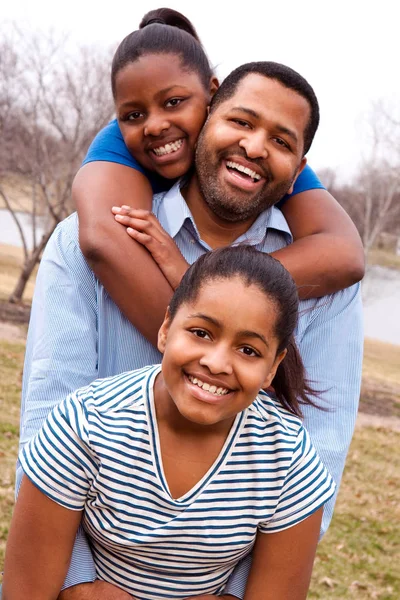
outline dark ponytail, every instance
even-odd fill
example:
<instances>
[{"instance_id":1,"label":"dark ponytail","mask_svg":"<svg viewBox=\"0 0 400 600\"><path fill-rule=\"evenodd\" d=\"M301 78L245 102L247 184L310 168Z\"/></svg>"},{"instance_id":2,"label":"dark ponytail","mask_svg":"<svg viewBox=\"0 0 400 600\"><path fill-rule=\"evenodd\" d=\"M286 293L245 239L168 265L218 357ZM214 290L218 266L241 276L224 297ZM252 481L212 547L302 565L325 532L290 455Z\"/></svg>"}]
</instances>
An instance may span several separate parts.
<instances>
[{"instance_id":1,"label":"dark ponytail","mask_svg":"<svg viewBox=\"0 0 400 600\"><path fill-rule=\"evenodd\" d=\"M312 388L305 378L305 371L303 362L293 336L292 336L286 348L287 352L285 357L279 365L274 379L271 384L274 389L276 396L284 407L295 415L302 416L300 404L309 404L316 406L311 397L317 395L316 391Z\"/></svg>"},{"instance_id":2,"label":"dark ponytail","mask_svg":"<svg viewBox=\"0 0 400 600\"><path fill-rule=\"evenodd\" d=\"M292 413L301 416L300 404L314 404L310 397L316 395L305 379L305 369L294 339L294 332L298 318L298 297L296 285L291 276L281 263L268 254L255 250L252 246L240 245L218 249L204 254L188 269L171 299L169 311L172 320L182 304L194 302L197 298L202 286L213 281L239 277L247 286L256 285L276 307L275 334L279 342L277 355L287 348L287 354L279 366L272 384L277 397L283 406Z\"/></svg>"},{"instance_id":3,"label":"dark ponytail","mask_svg":"<svg viewBox=\"0 0 400 600\"><path fill-rule=\"evenodd\" d=\"M194 27L186 17L177 11L165 7L148 12L143 18L139 29L131 33L120 43L113 58L111 76L112 91L115 99L115 83L117 74L128 64L135 62L143 56L151 54L171 54L179 57L184 67L193 72L197 73L206 91L209 91L210 80L213 74L211 66Z\"/></svg>"},{"instance_id":4,"label":"dark ponytail","mask_svg":"<svg viewBox=\"0 0 400 600\"><path fill-rule=\"evenodd\" d=\"M142 19L138 29L142 29L148 25L156 23L172 26L187 32L188 33L197 40L197 41L201 46L201 42L193 25L184 15L170 8L159 8L148 12Z\"/></svg>"}]
</instances>

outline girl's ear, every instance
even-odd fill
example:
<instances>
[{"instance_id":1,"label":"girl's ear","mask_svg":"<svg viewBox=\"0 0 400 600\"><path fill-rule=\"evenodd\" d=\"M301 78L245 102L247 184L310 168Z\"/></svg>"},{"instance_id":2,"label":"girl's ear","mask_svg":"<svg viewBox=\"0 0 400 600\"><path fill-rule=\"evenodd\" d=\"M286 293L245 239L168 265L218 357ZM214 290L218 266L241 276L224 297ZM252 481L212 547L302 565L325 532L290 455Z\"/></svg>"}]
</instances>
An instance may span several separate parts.
<instances>
[{"instance_id":1,"label":"girl's ear","mask_svg":"<svg viewBox=\"0 0 400 600\"><path fill-rule=\"evenodd\" d=\"M267 377L264 383L261 387L261 389L265 389L269 387L271 384L276 374L277 368L278 370L279 365L285 357L287 353L287 349L284 349L282 352L277 355L272 367L272 368Z\"/></svg>"},{"instance_id":2,"label":"girl's ear","mask_svg":"<svg viewBox=\"0 0 400 600\"><path fill-rule=\"evenodd\" d=\"M165 315L164 320L159 330L158 335L158 339L157 346L159 351L163 354L165 350L168 331L170 326L171 320L170 312L168 307Z\"/></svg>"},{"instance_id":3,"label":"girl's ear","mask_svg":"<svg viewBox=\"0 0 400 600\"><path fill-rule=\"evenodd\" d=\"M216 76L212 76L210 80L209 89L210 94L210 98L212 98L216 92L220 85L218 80Z\"/></svg>"}]
</instances>

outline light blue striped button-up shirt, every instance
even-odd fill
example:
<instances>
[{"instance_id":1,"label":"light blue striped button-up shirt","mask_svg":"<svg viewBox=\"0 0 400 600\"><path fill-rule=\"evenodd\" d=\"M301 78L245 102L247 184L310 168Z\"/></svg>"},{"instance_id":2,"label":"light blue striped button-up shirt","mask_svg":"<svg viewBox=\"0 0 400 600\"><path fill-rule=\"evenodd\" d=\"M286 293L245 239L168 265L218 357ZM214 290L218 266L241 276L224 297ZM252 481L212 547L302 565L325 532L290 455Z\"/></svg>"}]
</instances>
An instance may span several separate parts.
<instances>
[{"instance_id":1,"label":"light blue striped button-up shirt","mask_svg":"<svg viewBox=\"0 0 400 600\"><path fill-rule=\"evenodd\" d=\"M38 272L28 335L23 380L21 415L21 445L25 444L38 430L52 407L74 390L94 380L160 362L161 355L122 314L87 264L79 248L77 215L73 214L58 226L47 245ZM325 411L309 406L304 407L304 423L323 462L339 485L356 418L360 387L363 340L361 300L359 284L332 295L301 302L299 323L296 334L299 347L309 378L321 393L318 401ZM166 231L172 236L187 261L191 263L211 248L201 239L188 207L181 194L178 183L166 193L154 195L153 211ZM291 243L292 239L287 223L279 209L271 208L260 215L248 231L238 239L236 243L248 243L265 252L272 252ZM94 564L84 537L79 533L65 586L95 580ZM246 560L238 566L225 591L242 597L250 562ZM332 517L334 497L325 505L322 530L326 530ZM21 481L22 471L18 465L17 484Z\"/></svg>"}]
</instances>

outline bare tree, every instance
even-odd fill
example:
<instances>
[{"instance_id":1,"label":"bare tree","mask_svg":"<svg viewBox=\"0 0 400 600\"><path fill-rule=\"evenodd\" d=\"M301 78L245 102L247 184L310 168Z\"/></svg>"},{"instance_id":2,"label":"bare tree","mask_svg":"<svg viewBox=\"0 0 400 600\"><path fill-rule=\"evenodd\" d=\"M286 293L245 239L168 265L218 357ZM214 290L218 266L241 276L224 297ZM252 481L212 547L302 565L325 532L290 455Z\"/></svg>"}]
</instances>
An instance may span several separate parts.
<instances>
[{"instance_id":1,"label":"bare tree","mask_svg":"<svg viewBox=\"0 0 400 600\"><path fill-rule=\"evenodd\" d=\"M14 26L3 36L0 46L0 197L11 214L20 234L24 255L24 263L16 286L9 299L12 303L20 300L28 280L48 240L58 223L72 211L71 198L71 185L86 150L97 131L107 123L113 112L109 82L110 50L95 48L75 48L68 53L66 41L58 39L52 34L45 35L33 34L28 37ZM30 227L29 232L23 227L21 209L29 210ZM38 224L40 220L42 233L38 236Z\"/></svg>"},{"instance_id":2,"label":"bare tree","mask_svg":"<svg viewBox=\"0 0 400 600\"><path fill-rule=\"evenodd\" d=\"M365 144L365 153L357 175L348 185L342 185L338 183L335 172L331 169L324 169L319 174L322 180L329 190L346 210L356 225L362 238L364 247L367 253L376 243L379 236L384 232L400 235L400 118L396 118L396 108L389 108L382 102L375 104L368 119L369 134Z\"/></svg>"},{"instance_id":3,"label":"bare tree","mask_svg":"<svg viewBox=\"0 0 400 600\"><path fill-rule=\"evenodd\" d=\"M394 107L390 108L381 101L373 106L369 119L369 136L368 151L362 163L360 173L355 183L359 196L359 200L355 205L360 223L360 232L367 253L373 246L382 232L391 230L395 232L394 226L398 226L400 215L400 120L396 118L396 111Z\"/></svg>"}]
</instances>

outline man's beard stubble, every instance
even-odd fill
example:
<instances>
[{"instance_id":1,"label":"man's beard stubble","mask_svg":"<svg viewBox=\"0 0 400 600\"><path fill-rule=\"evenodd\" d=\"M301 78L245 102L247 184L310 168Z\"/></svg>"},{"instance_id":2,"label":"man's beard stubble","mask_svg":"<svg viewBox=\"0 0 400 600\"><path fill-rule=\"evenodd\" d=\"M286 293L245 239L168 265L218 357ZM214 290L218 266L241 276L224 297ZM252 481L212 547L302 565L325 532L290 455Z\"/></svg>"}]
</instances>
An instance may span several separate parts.
<instances>
[{"instance_id":1,"label":"man's beard stubble","mask_svg":"<svg viewBox=\"0 0 400 600\"><path fill-rule=\"evenodd\" d=\"M217 164L212 164L213 154L208 150L203 129L198 141L195 157L195 170L200 191L205 202L212 212L221 219L230 222L241 222L256 218L263 212L281 200L289 190L295 177L297 169L290 181L285 180L275 185L268 176L260 190L254 196L246 197L239 201L237 197L240 193L229 192L230 196L218 183L217 174L223 157L217 159ZM243 149L236 148L235 155L248 159Z\"/></svg>"}]
</instances>

